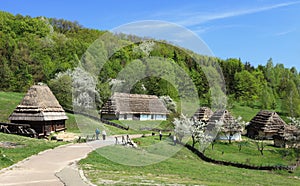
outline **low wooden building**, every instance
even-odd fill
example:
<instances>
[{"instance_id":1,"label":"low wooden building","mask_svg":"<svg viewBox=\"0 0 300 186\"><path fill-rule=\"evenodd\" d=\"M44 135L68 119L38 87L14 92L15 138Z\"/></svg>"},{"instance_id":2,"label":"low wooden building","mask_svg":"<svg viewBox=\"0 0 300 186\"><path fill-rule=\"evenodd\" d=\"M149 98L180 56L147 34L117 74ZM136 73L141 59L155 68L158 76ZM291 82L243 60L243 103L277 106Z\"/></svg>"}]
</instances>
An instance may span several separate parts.
<instances>
[{"instance_id":1,"label":"low wooden building","mask_svg":"<svg viewBox=\"0 0 300 186\"><path fill-rule=\"evenodd\" d=\"M214 127L216 127L216 122L222 122L223 125L218 127L220 127L220 129L216 138L218 140L229 140L230 138L230 141L240 141L242 140L241 136L242 132L242 127L236 122L234 118L228 110L217 110L210 118L208 122L208 129L210 130Z\"/></svg>"},{"instance_id":2,"label":"low wooden building","mask_svg":"<svg viewBox=\"0 0 300 186\"><path fill-rule=\"evenodd\" d=\"M195 113L193 116L193 118L199 121L201 121L207 123L212 115L213 115L213 111L210 108L206 107L200 107Z\"/></svg>"},{"instance_id":3,"label":"low wooden building","mask_svg":"<svg viewBox=\"0 0 300 186\"><path fill-rule=\"evenodd\" d=\"M106 102L100 111L101 118L111 120L167 120L168 111L163 103L157 96L153 95L130 94L124 93L114 93L112 97Z\"/></svg>"},{"instance_id":4,"label":"low wooden building","mask_svg":"<svg viewBox=\"0 0 300 186\"><path fill-rule=\"evenodd\" d=\"M300 148L300 131L297 127L290 125L285 125L283 131L279 131L278 134L274 135L273 137L274 141L274 145L275 147L288 148Z\"/></svg>"},{"instance_id":5,"label":"low wooden building","mask_svg":"<svg viewBox=\"0 0 300 186\"><path fill-rule=\"evenodd\" d=\"M273 139L273 135L278 135L280 131L283 131L286 124L280 117L277 113L273 111L261 110L250 122L246 127L247 132L247 136L253 139Z\"/></svg>"},{"instance_id":6,"label":"low wooden building","mask_svg":"<svg viewBox=\"0 0 300 186\"><path fill-rule=\"evenodd\" d=\"M44 134L48 133L52 131L58 131L65 130L65 122L68 118L65 113L65 112L53 94L48 86L44 85L33 85L28 91L19 105L15 109L11 115L10 114L9 119L12 123L25 124L29 124L31 128L35 130L38 134Z\"/></svg>"}]
</instances>

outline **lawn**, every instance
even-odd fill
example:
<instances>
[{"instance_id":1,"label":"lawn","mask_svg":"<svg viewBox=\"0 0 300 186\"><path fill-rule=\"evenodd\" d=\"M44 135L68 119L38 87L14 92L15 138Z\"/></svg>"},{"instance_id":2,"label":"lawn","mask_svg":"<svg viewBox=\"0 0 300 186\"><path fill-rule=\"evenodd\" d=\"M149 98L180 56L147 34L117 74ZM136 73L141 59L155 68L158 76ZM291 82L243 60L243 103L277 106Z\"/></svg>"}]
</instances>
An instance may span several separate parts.
<instances>
[{"instance_id":1,"label":"lawn","mask_svg":"<svg viewBox=\"0 0 300 186\"><path fill-rule=\"evenodd\" d=\"M295 164L297 157L297 152L293 149L277 148L272 145L269 141L264 141L263 143L265 147L263 151L263 155L258 151L255 142L249 139L244 137L244 141L240 142L234 142L230 144L227 142L216 142L213 149L210 147L205 150L205 155L212 158L216 160L221 160L231 162L235 162L252 165L265 166L288 165ZM241 145L241 151L239 151L239 145Z\"/></svg>"},{"instance_id":2,"label":"lawn","mask_svg":"<svg viewBox=\"0 0 300 186\"><path fill-rule=\"evenodd\" d=\"M162 121L158 120L154 121L148 121L130 120L115 120L112 122L114 122L123 126L128 127L133 130L142 131L148 129L156 128L157 129L168 130L172 130L173 128L173 124L168 120Z\"/></svg>"},{"instance_id":3,"label":"lawn","mask_svg":"<svg viewBox=\"0 0 300 186\"><path fill-rule=\"evenodd\" d=\"M140 131L132 130L133 129L126 130L120 129L103 123L92 119L81 115L76 114L78 115L75 116L73 115L75 124L72 124L78 126L78 132L82 134L80 135L90 135L95 133L95 129L98 128L102 131L105 130L107 134L107 135L126 134L138 134L142 133ZM68 128L68 125L67 126Z\"/></svg>"},{"instance_id":4,"label":"lawn","mask_svg":"<svg viewBox=\"0 0 300 186\"><path fill-rule=\"evenodd\" d=\"M249 122L261 109L259 109L258 103L254 104L253 108L242 104L237 102L235 102L230 110L231 113L236 117L241 116L245 122ZM281 110L281 101L279 100L277 100L276 104L277 106L275 111L276 111L285 122L290 122L288 118L287 120L287 113Z\"/></svg>"},{"instance_id":5,"label":"lawn","mask_svg":"<svg viewBox=\"0 0 300 186\"><path fill-rule=\"evenodd\" d=\"M243 106L238 103L234 103L233 107L230 110L231 114L236 117L241 116L242 118L245 122L249 122L260 110L260 109L248 107L249 106Z\"/></svg>"},{"instance_id":6,"label":"lawn","mask_svg":"<svg viewBox=\"0 0 300 186\"><path fill-rule=\"evenodd\" d=\"M7 167L13 164L30 156L38 153L47 149L50 149L66 143L66 142L47 141L38 139L36 139L20 136L8 134L0 133L0 169ZM3 143L7 144L8 143L12 144L12 146L3 146Z\"/></svg>"},{"instance_id":7,"label":"lawn","mask_svg":"<svg viewBox=\"0 0 300 186\"><path fill-rule=\"evenodd\" d=\"M80 161L79 164L83 170L85 175L95 184L100 185L112 184L117 185L152 185L159 184L166 185L170 184L199 185L300 185L299 172L291 174L284 172L274 172L250 170L211 164L203 161L188 150L178 145L174 146L171 141L165 138L163 144L155 146L155 144L163 143L155 136L136 139L140 144L140 148L136 149L120 146L112 146L99 149L89 154L87 158ZM176 153L162 161L155 163L150 162L154 160L160 160L161 156L165 156L167 151ZM161 148L155 150L156 147Z\"/></svg>"},{"instance_id":8,"label":"lawn","mask_svg":"<svg viewBox=\"0 0 300 186\"><path fill-rule=\"evenodd\" d=\"M0 122L8 122L8 118L11 113L12 113L15 108L21 101L24 95L24 93L5 92L4 92L0 92Z\"/></svg>"}]
</instances>

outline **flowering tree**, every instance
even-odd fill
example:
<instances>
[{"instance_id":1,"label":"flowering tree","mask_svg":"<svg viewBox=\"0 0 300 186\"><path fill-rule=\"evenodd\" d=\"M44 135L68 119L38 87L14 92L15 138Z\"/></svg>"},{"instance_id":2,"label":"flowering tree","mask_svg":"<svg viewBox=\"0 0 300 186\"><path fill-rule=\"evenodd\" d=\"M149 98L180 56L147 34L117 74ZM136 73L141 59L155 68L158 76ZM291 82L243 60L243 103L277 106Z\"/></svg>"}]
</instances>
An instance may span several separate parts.
<instances>
[{"instance_id":1,"label":"flowering tree","mask_svg":"<svg viewBox=\"0 0 300 186\"><path fill-rule=\"evenodd\" d=\"M298 128L299 130L300 128L300 118L291 117L287 117L290 121L289 125L292 125Z\"/></svg>"},{"instance_id":2,"label":"flowering tree","mask_svg":"<svg viewBox=\"0 0 300 186\"><path fill-rule=\"evenodd\" d=\"M177 107L176 104L170 96L160 96L159 98L164 104L168 110L169 111L175 113L177 111Z\"/></svg>"},{"instance_id":3,"label":"flowering tree","mask_svg":"<svg viewBox=\"0 0 300 186\"><path fill-rule=\"evenodd\" d=\"M175 118L173 122L175 129L174 131L177 136L179 141L181 142L184 137L192 135L191 134L193 123L193 121L185 116L183 115L181 115L180 118Z\"/></svg>"},{"instance_id":4,"label":"flowering tree","mask_svg":"<svg viewBox=\"0 0 300 186\"><path fill-rule=\"evenodd\" d=\"M51 80L49 84L50 88L53 89L55 94L64 106L71 107L71 103L73 99L73 109L76 109L76 111L86 111L86 109L95 109L99 105L101 100L100 95L97 89L97 82L95 77L89 73L85 71L82 67L78 67L73 70L68 70L64 72L61 72L56 75L55 79Z\"/></svg>"},{"instance_id":5,"label":"flowering tree","mask_svg":"<svg viewBox=\"0 0 300 186\"><path fill-rule=\"evenodd\" d=\"M139 52L143 53L146 57L149 57L150 53L153 49L155 45L155 42L150 40L148 41L144 41L139 45L134 47L133 50L135 52Z\"/></svg>"},{"instance_id":6,"label":"flowering tree","mask_svg":"<svg viewBox=\"0 0 300 186\"><path fill-rule=\"evenodd\" d=\"M192 137L193 142L192 144L193 148L198 142L201 153L202 152L204 152L207 146L214 141L215 136L216 136L213 130L207 130L207 124L204 122L195 120L187 117L181 114L180 118L175 118L174 123L173 121L175 128L175 133L178 137L179 141L182 141L183 138L187 136ZM215 122L217 123L216 127L218 128L219 124L219 122Z\"/></svg>"},{"instance_id":7,"label":"flowering tree","mask_svg":"<svg viewBox=\"0 0 300 186\"><path fill-rule=\"evenodd\" d=\"M289 125L293 126L289 129L292 131L286 132L285 132L283 136L286 140L287 144L290 148L294 148L299 149L300 145L300 118L290 117L287 118L291 121L290 122Z\"/></svg>"},{"instance_id":8,"label":"flowering tree","mask_svg":"<svg viewBox=\"0 0 300 186\"><path fill-rule=\"evenodd\" d=\"M245 122L243 121L241 116L240 116L236 119L234 119L225 124L221 121L218 121L222 123L219 123L220 129L220 133L223 133L224 135L228 139L228 143L230 144L232 140L234 134L238 132L242 132L245 126Z\"/></svg>"}]
</instances>

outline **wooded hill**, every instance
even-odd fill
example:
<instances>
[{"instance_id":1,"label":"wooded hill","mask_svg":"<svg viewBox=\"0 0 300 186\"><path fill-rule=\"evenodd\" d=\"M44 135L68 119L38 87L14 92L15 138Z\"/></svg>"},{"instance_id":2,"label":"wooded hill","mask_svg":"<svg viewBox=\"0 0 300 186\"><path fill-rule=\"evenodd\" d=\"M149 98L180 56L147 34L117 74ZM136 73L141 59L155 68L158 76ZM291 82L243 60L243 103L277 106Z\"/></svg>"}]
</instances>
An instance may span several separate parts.
<instances>
[{"instance_id":1,"label":"wooded hill","mask_svg":"<svg viewBox=\"0 0 300 186\"><path fill-rule=\"evenodd\" d=\"M151 62L151 58L144 58L148 56L161 57L172 61L181 67L191 78L196 86L201 104L205 106L211 106L211 96L207 79L199 62L208 66L205 70L213 74L218 72L212 67L216 64L221 66L226 86L221 88L227 92L229 107L235 102L239 102L245 105L265 109L280 110L290 116L300 117L300 76L296 68L285 68L283 64L274 64L271 58L265 64L254 68L250 62L243 62L239 59L232 58L224 59L199 55L186 50L161 41L154 41L151 50L147 52L134 50L141 45L141 38L130 35L122 35L122 40L131 44L120 49L111 56L98 75L97 90L100 96L100 105L110 96L111 80L116 78L121 70L134 60L138 60L139 65L134 70L145 70L145 61ZM5 12L0 12L0 91L24 92L32 85L39 82L47 83L56 95L61 104L65 107L71 107L71 79L66 71L74 69L80 64L80 60L87 49L96 39L108 31L103 31L85 28L78 23L60 19L40 17L33 18L28 16L15 15ZM130 93L139 93L160 95L169 95L176 100L178 96L177 90L164 79L156 77L149 77L141 80L134 85ZM176 77L175 73L167 75ZM111 40L111 45L115 42Z\"/></svg>"}]
</instances>

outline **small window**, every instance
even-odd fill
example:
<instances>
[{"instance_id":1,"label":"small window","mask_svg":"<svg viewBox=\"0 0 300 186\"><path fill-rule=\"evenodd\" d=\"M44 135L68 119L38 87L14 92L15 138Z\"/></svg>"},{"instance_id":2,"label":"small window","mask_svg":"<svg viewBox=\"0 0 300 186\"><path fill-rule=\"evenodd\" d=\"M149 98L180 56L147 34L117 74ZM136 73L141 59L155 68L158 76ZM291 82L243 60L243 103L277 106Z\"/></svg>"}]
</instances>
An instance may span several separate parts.
<instances>
[{"instance_id":1,"label":"small window","mask_svg":"<svg viewBox=\"0 0 300 186\"><path fill-rule=\"evenodd\" d=\"M125 114L124 117L125 121L127 118L127 114Z\"/></svg>"}]
</instances>

